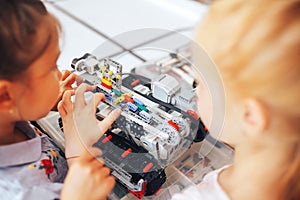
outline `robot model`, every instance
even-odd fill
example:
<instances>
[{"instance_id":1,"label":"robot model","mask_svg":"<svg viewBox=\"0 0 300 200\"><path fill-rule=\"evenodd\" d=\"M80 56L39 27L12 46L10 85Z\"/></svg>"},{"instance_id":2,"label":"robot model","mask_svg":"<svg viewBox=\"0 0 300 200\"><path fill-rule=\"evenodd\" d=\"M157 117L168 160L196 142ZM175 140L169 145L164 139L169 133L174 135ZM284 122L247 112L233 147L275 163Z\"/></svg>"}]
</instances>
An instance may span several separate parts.
<instances>
[{"instance_id":1,"label":"robot model","mask_svg":"<svg viewBox=\"0 0 300 200\"><path fill-rule=\"evenodd\" d=\"M101 62L94 56L90 54L86 54L80 58L73 59L72 66L79 75L83 78L86 83L97 86L96 92L104 93L106 99L99 104L96 115L99 120L104 119L114 108L122 108L122 114L114 123L111 127L99 140L94 146L99 147L103 152L103 157L107 166L111 169L112 173L120 183L138 198L156 193L166 180L164 169L181 155L190 147L193 142L199 142L203 140L207 132L202 122L194 110L196 108L194 100L195 94L191 91L181 91L180 83L173 77L167 74L162 74L152 79L134 73L122 74L122 64L108 58Z\"/></svg>"}]
</instances>

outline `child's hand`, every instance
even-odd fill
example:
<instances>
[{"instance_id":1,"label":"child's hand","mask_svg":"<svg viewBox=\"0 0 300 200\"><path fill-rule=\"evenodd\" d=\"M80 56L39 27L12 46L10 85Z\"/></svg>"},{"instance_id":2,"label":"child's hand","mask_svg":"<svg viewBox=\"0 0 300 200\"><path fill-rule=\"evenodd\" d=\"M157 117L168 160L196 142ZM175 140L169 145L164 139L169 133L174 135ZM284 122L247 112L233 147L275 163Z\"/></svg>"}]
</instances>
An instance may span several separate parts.
<instances>
[{"instance_id":1,"label":"child's hand","mask_svg":"<svg viewBox=\"0 0 300 200\"><path fill-rule=\"evenodd\" d=\"M65 91L70 90L74 90L74 88L72 86L76 81L78 86L79 85L82 83L82 78L71 72L67 70L63 70L61 73L60 88L59 96L56 104L52 109L52 111L56 111L58 110L57 105L62 98L65 92Z\"/></svg>"},{"instance_id":2,"label":"child's hand","mask_svg":"<svg viewBox=\"0 0 300 200\"><path fill-rule=\"evenodd\" d=\"M83 148L89 148L104 134L114 121L118 118L121 113L121 109L117 109L111 112L105 119L101 121L97 120L95 115L97 107L101 100L104 100L105 98L104 94L100 93L94 94L92 99L87 103L85 102L84 93L87 91L91 91L95 89L95 87L85 84L81 84L75 91L75 101L74 104L71 100L71 97L74 93L74 92L70 91L66 91L63 96L62 100L58 106L58 110L62 118L63 125L64 129L65 139L66 157L76 156L79 155Z\"/></svg>"},{"instance_id":3,"label":"child's hand","mask_svg":"<svg viewBox=\"0 0 300 200\"><path fill-rule=\"evenodd\" d=\"M101 200L106 199L107 195L111 192L112 188L114 187L115 181L114 177L110 176L110 170L106 167L103 166L103 161L97 159L91 154L85 150L84 150L79 158L73 159L73 163L70 167L66 178L64 184L61 195L62 200L70 199L75 200L87 199L92 200Z\"/></svg>"}]
</instances>

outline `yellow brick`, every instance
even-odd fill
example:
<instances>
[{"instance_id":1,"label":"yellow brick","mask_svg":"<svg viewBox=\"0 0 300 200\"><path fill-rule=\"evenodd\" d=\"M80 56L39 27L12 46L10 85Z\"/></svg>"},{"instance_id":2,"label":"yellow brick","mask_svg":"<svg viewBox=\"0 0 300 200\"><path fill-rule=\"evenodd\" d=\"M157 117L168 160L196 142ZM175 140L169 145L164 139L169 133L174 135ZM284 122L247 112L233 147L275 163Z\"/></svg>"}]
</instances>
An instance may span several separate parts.
<instances>
[{"instance_id":1,"label":"yellow brick","mask_svg":"<svg viewBox=\"0 0 300 200\"><path fill-rule=\"evenodd\" d=\"M108 86L112 86L112 82L108 80L104 79L102 79L102 82Z\"/></svg>"}]
</instances>

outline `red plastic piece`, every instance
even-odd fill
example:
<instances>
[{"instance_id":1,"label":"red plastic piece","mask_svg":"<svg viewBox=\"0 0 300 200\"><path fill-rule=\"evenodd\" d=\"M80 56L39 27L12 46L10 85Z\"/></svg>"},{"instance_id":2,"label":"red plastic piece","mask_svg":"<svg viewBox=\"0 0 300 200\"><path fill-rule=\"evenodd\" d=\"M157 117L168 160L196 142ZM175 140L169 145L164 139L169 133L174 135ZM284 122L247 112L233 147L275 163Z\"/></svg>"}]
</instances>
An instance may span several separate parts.
<instances>
[{"instance_id":1,"label":"red plastic piece","mask_svg":"<svg viewBox=\"0 0 300 200\"><path fill-rule=\"evenodd\" d=\"M128 95L124 95L124 98L126 103L129 102L133 103L134 105L134 100L129 96Z\"/></svg>"},{"instance_id":2,"label":"red plastic piece","mask_svg":"<svg viewBox=\"0 0 300 200\"><path fill-rule=\"evenodd\" d=\"M143 169L144 174L145 173L150 171L149 170L153 167L153 163L151 162L147 164Z\"/></svg>"},{"instance_id":3,"label":"red plastic piece","mask_svg":"<svg viewBox=\"0 0 300 200\"><path fill-rule=\"evenodd\" d=\"M100 82L102 83L100 84L106 88L111 90L112 88L113 87L106 84L104 82Z\"/></svg>"},{"instance_id":4,"label":"red plastic piece","mask_svg":"<svg viewBox=\"0 0 300 200\"><path fill-rule=\"evenodd\" d=\"M178 131L179 131L179 126L176 124L171 120L169 120L168 123Z\"/></svg>"},{"instance_id":5,"label":"red plastic piece","mask_svg":"<svg viewBox=\"0 0 300 200\"><path fill-rule=\"evenodd\" d=\"M133 149L129 148L123 152L121 156L123 158L127 157L132 151L132 150Z\"/></svg>"},{"instance_id":6,"label":"red plastic piece","mask_svg":"<svg viewBox=\"0 0 300 200\"><path fill-rule=\"evenodd\" d=\"M112 135L109 135L103 139L102 142L104 144L110 140L112 139Z\"/></svg>"},{"instance_id":7,"label":"red plastic piece","mask_svg":"<svg viewBox=\"0 0 300 200\"><path fill-rule=\"evenodd\" d=\"M138 79L134 80L131 84L132 88L133 87L140 83L140 81L141 80Z\"/></svg>"},{"instance_id":8,"label":"red plastic piece","mask_svg":"<svg viewBox=\"0 0 300 200\"><path fill-rule=\"evenodd\" d=\"M187 110L187 113L191 116L197 120L199 119L199 116L196 114L197 113L192 110Z\"/></svg>"},{"instance_id":9,"label":"red plastic piece","mask_svg":"<svg viewBox=\"0 0 300 200\"><path fill-rule=\"evenodd\" d=\"M139 199L142 199L146 191L146 183L145 181L143 187L141 191L135 191L127 190L134 195Z\"/></svg>"}]
</instances>

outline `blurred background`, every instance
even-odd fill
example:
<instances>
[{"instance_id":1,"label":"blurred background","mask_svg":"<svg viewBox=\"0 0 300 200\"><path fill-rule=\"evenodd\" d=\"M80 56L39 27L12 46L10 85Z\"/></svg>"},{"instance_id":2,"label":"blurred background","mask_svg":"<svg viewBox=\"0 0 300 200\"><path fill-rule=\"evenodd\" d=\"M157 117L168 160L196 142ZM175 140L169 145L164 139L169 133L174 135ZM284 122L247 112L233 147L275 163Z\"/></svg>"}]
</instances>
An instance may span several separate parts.
<instances>
[{"instance_id":1,"label":"blurred background","mask_svg":"<svg viewBox=\"0 0 300 200\"><path fill-rule=\"evenodd\" d=\"M71 69L70 64L73 58L80 57L86 53L91 53L97 50L96 53L99 58L119 56L125 71L129 71L133 67L142 64L151 60L160 58L164 56L164 52L157 52L146 50L143 47L160 44L163 44L174 50L188 44L189 40L193 38L193 33L194 29L205 13L207 12L209 0L200 0L196 1L192 0L83 0L46 0L45 3L49 11L59 19L63 28L62 46L61 44L62 53L58 61L59 68L64 69ZM132 31L134 34L127 34Z\"/></svg>"}]
</instances>

